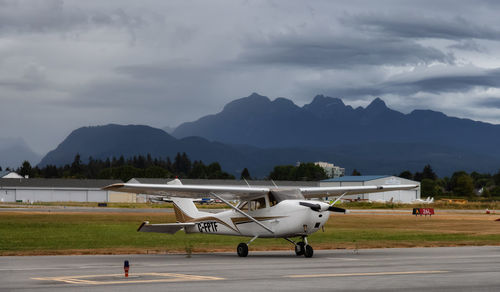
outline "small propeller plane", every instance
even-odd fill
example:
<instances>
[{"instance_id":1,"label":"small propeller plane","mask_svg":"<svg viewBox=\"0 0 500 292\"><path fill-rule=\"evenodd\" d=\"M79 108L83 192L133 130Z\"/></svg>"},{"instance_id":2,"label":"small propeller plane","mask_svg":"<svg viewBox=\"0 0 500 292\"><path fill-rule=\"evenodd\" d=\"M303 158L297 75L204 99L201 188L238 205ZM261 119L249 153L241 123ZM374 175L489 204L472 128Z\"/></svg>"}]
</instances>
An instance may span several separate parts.
<instances>
[{"instance_id":1,"label":"small propeller plane","mask_svg":"<svg viewBox=\"0 0 500 292\"><path fill-rule=\"evenodd\" d=\"M183 185L178 178L165 184L138 184L120 183L107 186L103 189L121 192L144 194L149 194L168 197L172 200L177 223L151 224L146 221L141 224L137 231L144 232L153 232L173 234L182 229L187 233L201 233L252 237L248 242L238 244L237 249L238 256L245 258L248 254L248 247L256 238L282 238L294 245L297 257L303 255L308 258L313 256L313 248L308 244L307 236L319 230L326 224L331 212L339 212L346 213L345 209L333 206L345 195L413 189L418 185L390 185L368 186L328 187L266 187L214 185ZM199 211L192 200L207 197L208 194L229 206L231 210L223 211L216 214ZM340 195L332 204L308 199L332 196ZM230 204L230 200L240 201L237 205ZM291 240L296 237L301 238L297 241Z\"/></svg>"}]
</instances>

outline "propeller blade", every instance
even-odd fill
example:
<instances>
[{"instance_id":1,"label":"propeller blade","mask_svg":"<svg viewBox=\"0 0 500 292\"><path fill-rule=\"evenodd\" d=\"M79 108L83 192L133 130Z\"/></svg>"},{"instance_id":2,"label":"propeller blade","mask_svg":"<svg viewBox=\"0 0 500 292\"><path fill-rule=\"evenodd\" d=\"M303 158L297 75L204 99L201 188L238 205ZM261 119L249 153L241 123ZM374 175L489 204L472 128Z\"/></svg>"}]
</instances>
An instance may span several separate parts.
<instances>
[{"instance_id":1,"label":"propeller blade","mask_svg":"<svg viewBox=\"0 0 500 292\"><path fill-rule=\"evenodd\" d=\"M318 212L321 210L321 206L319 204L315 204L306 202L300 202L299 204L302 206L308 207L315 211L319 211Z\"/></svg>"},{"instance_id":2,"label":"propeller blade","mask_svg":"<svg viewBox=\"0 0 500 292\"><path fill-rule=\"evenodd\" d=\"M346 213L346 209L341 208L332 206L331 206L327 209L332 212L337 212Z\"/></svg>"}]
</instances>

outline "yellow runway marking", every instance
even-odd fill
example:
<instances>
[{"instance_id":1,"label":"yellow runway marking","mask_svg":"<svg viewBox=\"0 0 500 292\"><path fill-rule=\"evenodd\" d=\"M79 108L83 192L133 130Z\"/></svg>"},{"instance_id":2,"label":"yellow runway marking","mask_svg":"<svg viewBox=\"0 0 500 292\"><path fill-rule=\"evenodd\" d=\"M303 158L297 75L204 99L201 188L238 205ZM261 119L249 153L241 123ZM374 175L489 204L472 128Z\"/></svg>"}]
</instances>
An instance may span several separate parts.
<instances>
[{"instance_id":1,"label":"yellow runway marking","mask_svg":"<svg viewBox=\"0 0 500 292\"><path fill-rule=\"evenodd\" d=\"M292 278L305 278L326 277L337 277L360 276L366 276L389 275L400 275L423 274L427 274L444 273L448 273L448 271L409 271L405 272L381 272L355 273L333 274L321 274L299 275L288 275L283 277Z\"/></svg>"},{"instance_id":2,"label":"yellow runway marking","mask_svg":"<svg viewBox=\"0 0 500 292\"><path fill-rule=\"evenodd\" d=\"M56 281L72 284L81 284L96 285L113 284L136 283L145 283L168 282L197 281L203 281L224 280L224 278L205 276L183 274L165 273L135 273L133 274L129 274L129 278L125 278L123 274L112 274L94 275L72 276L53 277L37 278L32 278L33 280ZM151 277L154 279L133 279L136 278L143 278L145 277ZM102 279L104 278L120 278L110 280Z\"/></svg>"}]
</instances>

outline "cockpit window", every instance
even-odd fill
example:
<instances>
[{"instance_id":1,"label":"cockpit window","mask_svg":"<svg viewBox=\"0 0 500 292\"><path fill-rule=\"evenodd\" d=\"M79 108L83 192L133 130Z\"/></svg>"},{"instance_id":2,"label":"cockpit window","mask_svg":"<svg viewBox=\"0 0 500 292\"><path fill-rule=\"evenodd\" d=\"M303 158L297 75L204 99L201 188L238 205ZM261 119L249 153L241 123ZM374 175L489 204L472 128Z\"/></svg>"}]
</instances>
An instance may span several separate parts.
<instances>
[{"instance_id":1,"label":"cockpit window","mask_svg":"<svg viewBox=\"0 0 500 292\"><path fill-rule=\"evenodd\" d=\"M266 206L266 202L265 197L263 197L249 201L250 205L250 211L261 209L265 208Z\"/></svg>"},{"instance_id":2,"label":"cockpit window","mask_svg":"<svg viewBox=\"0 0 500 292\"><path fill-rule=\"evenodd\" d=\"M270 207L274 206L278 204L278 201L275 197L271 191L269 194L269 199Z\"/></svg>"},{"instance_id":3,"label":"cockpit window","mask_svg":"<svg viewBox=\"0 0 500 292\"><path fill-rule=\"evenodd\" d=\"M237 207L238 209L246 211L245 209L248 209L248 202L246 201L244 201L240 203Z\"/></svg>"}]
</instances>

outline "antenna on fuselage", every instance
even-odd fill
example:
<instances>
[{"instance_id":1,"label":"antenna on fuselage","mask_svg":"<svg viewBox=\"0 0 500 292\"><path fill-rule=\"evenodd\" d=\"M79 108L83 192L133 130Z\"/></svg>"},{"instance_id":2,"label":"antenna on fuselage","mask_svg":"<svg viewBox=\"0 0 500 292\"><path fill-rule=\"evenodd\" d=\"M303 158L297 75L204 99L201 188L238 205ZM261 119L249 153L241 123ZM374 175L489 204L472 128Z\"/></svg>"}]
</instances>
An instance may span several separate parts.
<instances>
[{"instance_id":1,"label":"antenna on fuselage","mask_svg":"<svg viewBox=\"0 0 500 292\"><path fill-rule=\"evenodd\" d=\"M271 179L271 181L276 188L279 188L274 181L274 180Z\"/></svg>"}]
</instances>

